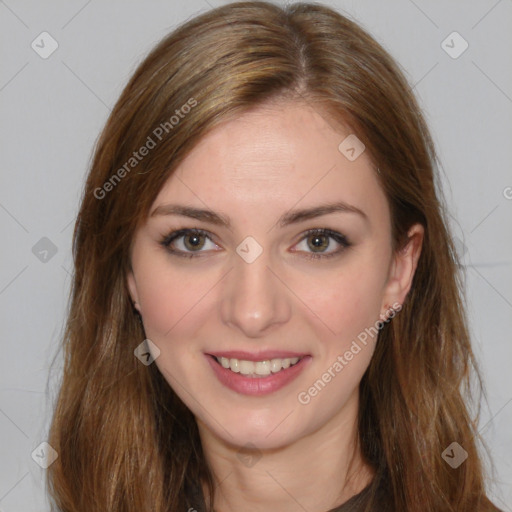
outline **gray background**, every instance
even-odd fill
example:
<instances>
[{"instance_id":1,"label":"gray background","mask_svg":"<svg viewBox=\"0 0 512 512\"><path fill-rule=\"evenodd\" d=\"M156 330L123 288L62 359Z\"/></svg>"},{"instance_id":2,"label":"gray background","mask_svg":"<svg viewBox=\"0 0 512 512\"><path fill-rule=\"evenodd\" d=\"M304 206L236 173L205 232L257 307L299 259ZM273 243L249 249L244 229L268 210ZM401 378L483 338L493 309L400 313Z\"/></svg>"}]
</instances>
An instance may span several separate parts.
<instances>
[{"instance_id":1,"label":"gray background","mask_svg":"<svg viewBox=\"0 0 512 512\"><path fill-rule=\"evenodd\" d=\"M50 365L58 347L65 315L72 263L70 251L73 224L93 145L124 84L148 50L179 22L224 2L213 0L169 1L56 1L0 0L1 68L0 72L1 154L0 222L2 237L0 276L1 343L0 380L0 512L48 511L44 488L45 471L31 459L31 453L45 440L62 363L59 356L50 375ZM503 510L512 511L512 372L509 365L512 361L512 169L512 0L438 1L415 0L379 1L330 1L325 2L360 22L402 65L422 104L440 154L445 191L453 222L453 231L466 266L469 317L476 351L486 383L488 399L482 410L480 426L496 465L492 494ZM467 50L454 60L440 44L455 30L470 44ZM45 60L30 45L45 30L58 42L58 49ZM447 39L454 51L461 50L460 41Z\"/></svg>"}]
</instances>

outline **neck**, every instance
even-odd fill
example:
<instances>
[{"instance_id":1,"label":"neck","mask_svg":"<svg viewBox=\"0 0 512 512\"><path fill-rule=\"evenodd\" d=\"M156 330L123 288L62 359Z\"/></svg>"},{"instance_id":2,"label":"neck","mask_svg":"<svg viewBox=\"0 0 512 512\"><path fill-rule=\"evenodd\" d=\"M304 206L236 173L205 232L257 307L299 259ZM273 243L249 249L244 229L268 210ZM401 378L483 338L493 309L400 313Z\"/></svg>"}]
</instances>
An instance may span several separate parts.
<instances>
[{"instance_id":1,"label":"neck","mask_svg":"<svg viewBox=\"0 0 512 512\"><path fill-rule=\"evenodd\" d=\"M242 510L250 512L267 512L274 509L283 512L295 512L300 509L316 512L324 512L342 504L365 488L373 478L374 471L363 459L358 438L357 419L358 395L354 394L345 405L341 411L320 428L282 447L266 450L256 450L245 457L240 457L240 447L228 444L216 436L198 419L198 426L206 459L212 471L215 484L214 507L216 512L233 512ZM206 503L209 498L207 486L202 483Z\"/></svg>"}]
</instances>

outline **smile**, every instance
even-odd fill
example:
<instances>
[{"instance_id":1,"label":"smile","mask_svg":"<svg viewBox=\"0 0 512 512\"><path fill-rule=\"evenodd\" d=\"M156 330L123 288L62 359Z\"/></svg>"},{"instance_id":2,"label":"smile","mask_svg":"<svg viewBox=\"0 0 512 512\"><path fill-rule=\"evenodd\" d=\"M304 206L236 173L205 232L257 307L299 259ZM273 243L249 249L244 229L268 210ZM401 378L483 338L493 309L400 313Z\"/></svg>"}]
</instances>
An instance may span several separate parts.
<instances>
[{"instance_id":1,"label":"smile","mask_svg":"<svg viewBox=\"0 0 512 512\"><path fill-rule=\"evenodd\" d=\"M279 359L279 358L269 360L257 361L252 361L240 359L221 357L216 357L216 359L223 368L230 369L232 372L255 378L277 373L296 364L300 361L301 357Z\"/></svg>"},{"instance_id":2,"label":"smile","mask_svg":"<svg viewBox=\"0 0 512 512\"><path fill-rule=\"evenodd\" d=\"M275 392L289 384L301 373L311 360L311 356L307 355L301 357L277 358L254 361L232 358L221 357L205 354L206 358L216 377L222 385L239 394L255 396L264 395Z\"/></svg>"}]
</instances>

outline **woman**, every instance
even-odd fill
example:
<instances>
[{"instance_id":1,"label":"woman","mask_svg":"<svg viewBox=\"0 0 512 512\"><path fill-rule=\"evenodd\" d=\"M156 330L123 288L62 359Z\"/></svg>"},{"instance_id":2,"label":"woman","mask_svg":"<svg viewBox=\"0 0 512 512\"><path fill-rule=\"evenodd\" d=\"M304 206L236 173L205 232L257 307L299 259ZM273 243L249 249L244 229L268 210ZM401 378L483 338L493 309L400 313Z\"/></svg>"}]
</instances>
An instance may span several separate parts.
<instances>
[{"instance_id":1,"label":"woman","mask_svg":"<svg viewBox=\"0 0 512 512\"><path fill-rule=\"evenodd\" d=\"M307 510L312 511L497 511L486 497L476 431L466 405L470 374L476 370L465 321L456 257L438 195L435 149L409 85L391 58L362 28L325 6L299 3L283 8L263 2L230 3L191 20L166 37L141 64L121 95L97 144L74 234L75 277L65 339L65 368L49 440L60 456L49 469L49 489L59 511Z\"/></svg>"}]
</instances>

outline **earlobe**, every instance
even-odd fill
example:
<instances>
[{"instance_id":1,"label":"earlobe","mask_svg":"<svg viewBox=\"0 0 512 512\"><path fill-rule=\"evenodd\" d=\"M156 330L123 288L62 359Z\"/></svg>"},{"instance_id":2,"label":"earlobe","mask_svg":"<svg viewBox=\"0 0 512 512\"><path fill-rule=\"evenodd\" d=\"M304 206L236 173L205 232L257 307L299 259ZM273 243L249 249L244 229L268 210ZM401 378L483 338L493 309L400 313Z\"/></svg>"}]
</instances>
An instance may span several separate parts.
<instances>
[{"instance_id":1,"label":"earlobe","mask_svg":"<svg viewBox=\"0 0 512 512\"><path fill-rule=\"evenodd\" d=\"M415 224L408 230L408 241L400 250L395 253L389 278L385 298L385 303L390 304L396 303L403 304L408 293L411 287L421 252L424 234L424 227L420 224Z\"/></svg>"},{"instance_id":2,"label":"earlobe","mask_svg":"<svg viewBox=\"0 0 512 512\"><path fill-rule=\"evenodd\" d=\"M140 307L138 301L138 297L137 288L135 280L133 273L134 272L130 270L127 275L127 283L130 295L131 298L133 303L136 310L140 312Z\"/></svg>"}]
</instances>

